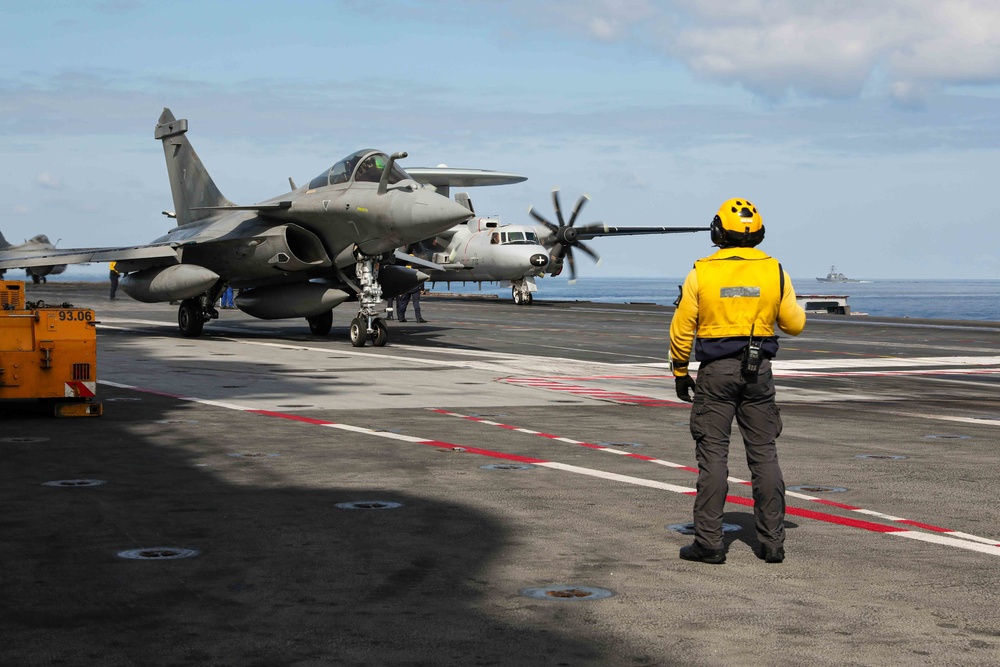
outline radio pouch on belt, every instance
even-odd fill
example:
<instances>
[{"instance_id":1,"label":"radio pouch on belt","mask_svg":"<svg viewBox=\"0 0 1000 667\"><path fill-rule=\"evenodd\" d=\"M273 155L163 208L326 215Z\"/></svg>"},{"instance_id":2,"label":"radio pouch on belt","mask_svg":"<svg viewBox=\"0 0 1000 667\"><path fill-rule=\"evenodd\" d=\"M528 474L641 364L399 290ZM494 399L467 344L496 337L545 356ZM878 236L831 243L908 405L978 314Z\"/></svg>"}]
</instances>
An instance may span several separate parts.
<instances>
[{"instance_id":1,"label":"radio pouch on belt","mask_svg":"<svg viewBox=\"0 0 1000 667\"><path fill-rule=\"evenodd\" d=\"M754 339L752 326L749 340L747 345L744 349L742 360L741 371L742 377L745 382L756 384L761 363L763 358L762 349L763 339Z\"/></svg>"}]
</instances>

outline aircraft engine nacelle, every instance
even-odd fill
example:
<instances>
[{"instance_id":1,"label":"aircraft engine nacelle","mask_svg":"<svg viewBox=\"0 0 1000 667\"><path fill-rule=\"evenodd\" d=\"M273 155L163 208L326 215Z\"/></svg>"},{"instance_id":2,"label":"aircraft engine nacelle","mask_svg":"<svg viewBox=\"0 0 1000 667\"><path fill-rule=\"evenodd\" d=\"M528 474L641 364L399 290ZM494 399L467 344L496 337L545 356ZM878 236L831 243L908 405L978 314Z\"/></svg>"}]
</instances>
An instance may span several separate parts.
<instances>
[{"instance_id":1,"label":"aircraft engine nacelle","mask_svg":"<svg viewBox=\"0 0 1000 667\"><path fill-rule=\"evenodd\" d=\"M292 284L260 287L242 291L234 300L237 307L251 316L263 319L278 319L316 316L332 309L349 298L349 294L343 290L330 287L321 283L304 282Z\"/></svg>"},{"instance_id":2,"label":"aircraft engine nacelle","mask_svg":"<svg viewBox=\"0 0 1000 667\"><path fill-rule=\"evenodd\" d=\"M165 267L156 267L128 274L123 277L120 284L123 291L135 300L150 303L169 301L178 301L197 296L212 287L221 278L215 272L201 266L190 264L178 264Z\"/></svg>"}]
</instances>

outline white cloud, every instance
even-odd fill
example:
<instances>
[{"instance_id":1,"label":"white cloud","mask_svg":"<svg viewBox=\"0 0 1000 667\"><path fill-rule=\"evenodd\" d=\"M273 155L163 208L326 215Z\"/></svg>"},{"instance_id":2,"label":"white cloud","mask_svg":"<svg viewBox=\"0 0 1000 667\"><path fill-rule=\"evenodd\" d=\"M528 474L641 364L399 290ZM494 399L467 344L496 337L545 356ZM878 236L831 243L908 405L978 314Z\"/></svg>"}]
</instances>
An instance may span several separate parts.
<instances>
[{"instance_id":1,"label":"white cloud","mask_svg":"<svg viewBox=\"0 0 1000 667\"><path fill-rule=\"evenodd\" d=\"M26 214L30 212L30 208L26 205L22 204L18 204L13 207L14 213L19 214Z\"/></svg>"},{"instance_id":2,"label":"white cloud","mask_svg":"<svg viewBox=\"0 0 1000 667\"><path fill-rule=\"evenodd\" d=\"M794 93L836 98L855 97L876 83L882 93L910 107L930 92L948 84L992 84L1000 82L1000 4L992 0L871 0L865 3L846 0L677 0L655 3L638 0L578 0L557 3L563 18L593 39L638 42L679 60L698 75L710 80L739 85L773 99ZM542 20L552 18L552 10Z\"/></svg>"},{"instance_id":3,"label":"white cloud","mask_svg":"<svg viewBox=\"0 0 1000 667\"><path fill-rule=\"evenodd\" d=\"M46 171L43 171L36 175L35 180L35 185L41 188L49 190L60 190L64 188L64 185L61 179Z\"/></svg>"}]
</instances>

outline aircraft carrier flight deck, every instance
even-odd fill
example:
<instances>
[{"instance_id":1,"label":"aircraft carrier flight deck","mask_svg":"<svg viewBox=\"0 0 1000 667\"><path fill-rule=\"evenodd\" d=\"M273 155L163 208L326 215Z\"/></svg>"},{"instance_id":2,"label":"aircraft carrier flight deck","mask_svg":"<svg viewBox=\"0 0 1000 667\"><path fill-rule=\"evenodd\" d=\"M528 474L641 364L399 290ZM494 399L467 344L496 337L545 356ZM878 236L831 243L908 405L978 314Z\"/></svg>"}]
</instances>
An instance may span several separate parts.
<instances>
[{"instance_id":1,"label":"aircraft carrier flight deck","mask_svg":"<svg viewBox=\"0 0 1000 667\"><path fill-rule=\"evenodd\" d=\"M783 337L774 368L784 429L777 446L788 492L786 561L769 565L756 557L749 476L738 431L734 428L726 522L727 563L718 566L682 561L697 474L688 405L677 400L667 362L668 307L537 300L527 307L506 300L429 294L421 302L426 324L389 322L389 346L354 348L347 337L351 309L337 309L329 336L312 336L304 320L261 321L228 309L196 339L178 335L175 306L107 299L106 284L54 283L27 286L28 298L96 309L100 418L54 419L35 402L0 404L0 665L998 665L1000 652L1000 323L810 315L801 337Z\"/></svg>"}]
</instances>

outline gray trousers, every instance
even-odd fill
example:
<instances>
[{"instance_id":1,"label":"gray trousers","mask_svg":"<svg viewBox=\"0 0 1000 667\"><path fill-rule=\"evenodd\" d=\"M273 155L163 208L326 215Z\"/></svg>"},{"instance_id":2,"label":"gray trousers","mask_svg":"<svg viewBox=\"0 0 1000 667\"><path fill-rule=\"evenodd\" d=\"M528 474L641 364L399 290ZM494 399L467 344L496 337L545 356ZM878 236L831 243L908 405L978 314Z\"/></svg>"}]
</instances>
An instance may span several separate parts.
<instances>
[{"instance_id":1,"label":"gray trousers","mask_svg":"<svg viewBox=\"0 0 1000 667\"><path fill-rule=\"evenodd\" d=\"M775 402L775 392L770 360L763 360L756 383L746 383L741 376L739 358L718 359L701 366L698 372L689 428L695 440L699 472L694 510L695 541L708 548L718 549L723 547L722 521L728 488L728 457L732 423L735 416L742 435L751 477L756 531L760 544L770 547L782 546L784 541L785 487L778 461L775 441L782 431L780 412Z\"/></svg>"}]
</instances>

